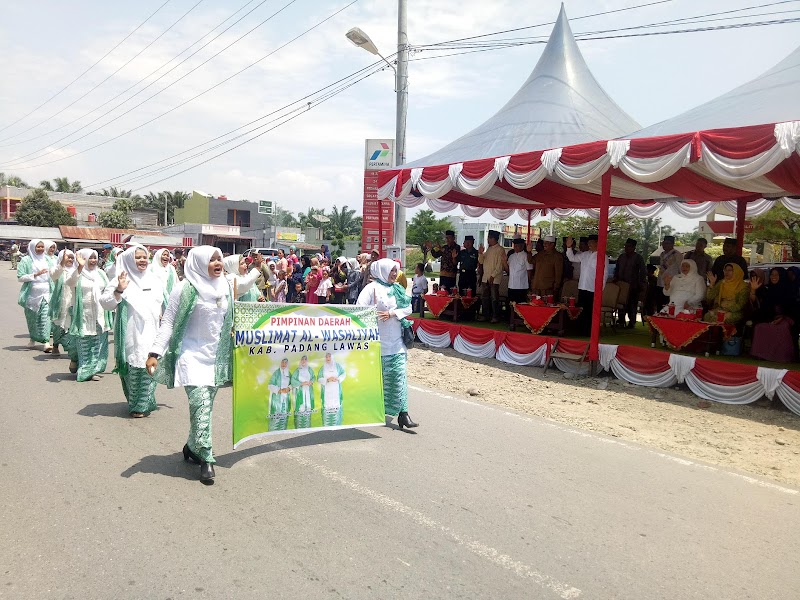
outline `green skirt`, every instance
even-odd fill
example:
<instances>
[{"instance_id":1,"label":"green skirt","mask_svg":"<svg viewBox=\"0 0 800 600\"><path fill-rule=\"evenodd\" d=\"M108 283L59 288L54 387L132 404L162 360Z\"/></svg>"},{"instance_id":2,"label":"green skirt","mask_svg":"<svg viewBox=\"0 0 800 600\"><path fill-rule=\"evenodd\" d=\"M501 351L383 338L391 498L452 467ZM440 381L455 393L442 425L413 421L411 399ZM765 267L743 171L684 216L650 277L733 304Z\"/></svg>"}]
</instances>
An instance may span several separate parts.
<instances>
[{"instance_id":1,"label":"green skirt","mask_svg":"<svg viewBox=\"0 0 800 600\"><path fill-rule=\"evenodd\" d=\"M82 382L90 380L95 375L105 371L107 364L109 348L108 343L108 331L91 336L81 336L77 338L78 364L77 381Z\"/></svg>"},{"instance_id":2,"label":"green skirt","mask_svg":"<svg viewBox=\"0 0 800 600\"><path fill-rule=\"evenodd\" d=\"M404 352L386 356L381 356L385 410L385 414L391 416L396 416L401 412L408 412L407 363L407 354Z\"/></svg>"},{"instance_id":3,"label":"green skirt","mask_svg":"<svg viewBox=\"0 0 800 600\"><path fill-rule=\"evenodd\" d=\"M48 343L50 339L52 324L47 300L43 300L39 307L38 311L33 311L25 307L24 311L30 339L35 342L44 343Z\"/></svg>"},{"instance_id":4,"label":"green skirt","mask_svg":"<svg viewBox=\"0 0 800 600\"><path fill-rule=\"evenodd\" d=\"M158 409L155 398L156 380L148 374L146 368L139 368L127 365L127 373L124 375L120 375L123 391L127 401L129 413L142 413L146 414Z\"/></svg>"}]
</instances>

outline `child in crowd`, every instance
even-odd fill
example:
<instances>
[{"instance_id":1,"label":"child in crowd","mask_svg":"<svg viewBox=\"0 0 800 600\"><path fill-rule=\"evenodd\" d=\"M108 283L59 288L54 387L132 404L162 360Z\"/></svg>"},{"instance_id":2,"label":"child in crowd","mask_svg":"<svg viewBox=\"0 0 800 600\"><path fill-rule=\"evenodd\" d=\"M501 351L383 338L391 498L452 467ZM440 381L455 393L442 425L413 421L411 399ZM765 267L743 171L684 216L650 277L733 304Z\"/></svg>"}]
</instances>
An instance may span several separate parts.
<instances>
[{"instance_id":1,"label":"child in crowd","mask_svg":"<svg viewBox=\"0 0 800 600\"><path fill-rule=\"evenodd\" d=\"M428 293L428 281L424 274L424 264L420 262L416 265L412 282L412 311L421 313L422 307L422 296Z\"/></svg>"},{"instance_id":2,"label":"child in crowd","mask_svg":"<svg viewBox=\"0 0 800 600\"><path fill-rule=\"evenodd\" d=\"M432 287L432 292L433 294L437 294L439 292L440 288L439 284L438 283L434 283Z\"/></svg>"},{"instance_id":3,"label":"child in crowd","mask_svg":"<svg viewBox=\"0 0 800 600\"><path fill-rule=\"evenodd\" d=\"M303 289L303 286L301 282L294 282L294 303L306 303L306 293Z\"/></svg>"},{"instance_id":4,"label":"child in crowd","mask_svg":"<svg viewBox=\"0 0 800 600\"><path fill-rule=\"evenodd\" d=\"M287 290L286 273L284 270L280 270L277 274L277 281L272 290L273 302L280 303L285 303Z\"/></svg>"},{"instance_id":5,"label":"child in crowd","mask_svg":"<svg viewBox=\"0 0 800 600\"><path fill-rule=\"evenodd\" d=\"M330 276L330 270L328 267L324 267L322 271L322 278L316 290L317 300L317 304L325 304L329 302L333 286L333 282Z\"/></svg>"}]
</instances>

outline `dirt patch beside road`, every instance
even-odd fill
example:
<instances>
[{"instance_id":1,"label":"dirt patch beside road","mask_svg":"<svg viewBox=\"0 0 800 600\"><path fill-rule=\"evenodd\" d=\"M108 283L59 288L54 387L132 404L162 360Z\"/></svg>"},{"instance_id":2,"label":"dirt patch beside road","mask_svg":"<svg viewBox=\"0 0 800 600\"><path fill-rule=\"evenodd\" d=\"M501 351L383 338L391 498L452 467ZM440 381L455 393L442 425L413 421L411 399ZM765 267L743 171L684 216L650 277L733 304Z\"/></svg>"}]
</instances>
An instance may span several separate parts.
<instances>
[{"instance_id":1,"label":"dirt patch beside road","mask_svg":"<svg viewBox=\"0 0 800 600\"><path fill-rule=\"evenodd\" d=\"M465 398L478 391L477 399L521 412L554 420L576 428L597 432L688 457L765 476L780 482L800 486L800 417L783 409L771 409L767 401L741 406L704 402L685 388L647 388L626 383L612 377L567 379L558 370L549 370L545 376L542 368L510 366L493 360L469 359L451 349L441 350L413 348L409 356L409 380Z\"/></svg>"}]
</instances>

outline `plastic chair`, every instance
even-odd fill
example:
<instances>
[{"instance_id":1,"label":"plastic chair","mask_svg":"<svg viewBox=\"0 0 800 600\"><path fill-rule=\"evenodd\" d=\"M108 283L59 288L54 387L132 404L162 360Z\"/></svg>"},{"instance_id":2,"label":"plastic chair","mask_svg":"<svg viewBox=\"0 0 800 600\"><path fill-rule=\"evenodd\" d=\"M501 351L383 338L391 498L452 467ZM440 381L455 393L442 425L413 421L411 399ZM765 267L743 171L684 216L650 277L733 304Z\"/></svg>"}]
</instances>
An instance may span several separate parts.
<instances>
[{"instance_id":1,"label":"plastic chair","mask_svg":"<svg viewBox=\"0 0 800 600\"><path fill-rule=\"evenodd\" d=\"M602 299L601 318L601 324L603 327L610 326L613 332L616 333L615 320L614 314L617 308L618 300L620 292L620 288L618 284L612 283L607 283L603 291Z\"/></svg>"}]
</instances>

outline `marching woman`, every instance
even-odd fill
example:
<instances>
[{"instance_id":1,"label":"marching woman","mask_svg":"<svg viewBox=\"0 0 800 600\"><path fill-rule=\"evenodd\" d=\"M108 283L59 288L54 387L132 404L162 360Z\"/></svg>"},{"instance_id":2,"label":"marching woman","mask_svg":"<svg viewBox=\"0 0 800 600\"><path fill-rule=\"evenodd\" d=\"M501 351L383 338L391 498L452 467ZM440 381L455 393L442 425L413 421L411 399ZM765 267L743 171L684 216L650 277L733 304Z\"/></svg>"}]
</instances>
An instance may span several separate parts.
<instances>
[{"instance_id":1,"label":"marching woman","mask_svg":"<svg viewBox=\"0 0 800 600\"><path fill-rule=\"evenodd\" d=\"M111 280L115 278L117 273L117 260L119 255L121 251L120 248L112 247L109 252L107 256L105 264L103 265L103 269L106 275L107 279Z\"/></svg>"},{"instance_id":2,"label":"marching woman","mask_svg":"<svg viewBox=\"0 0 800 600\"><path fill-rule=\"evenodd\" d=\"M253 302L264 301L264 297L259 292L255 285L257 280L261 274L258 269L253 269L249 271L244 257L240 255L231 255L223 259L223 264L227 274L226 277L233 289L234 283L237 296L237 300L245 302Z\"/></svg>"},{"instance_id":3,"label":"marching woman","mask_svg":"<svg viewBox=\"0 0 800 600\"><path fill-rule=\"evenodd\" d=\"M325 361L318 374L318 380L321 391L323 426L340 426L342 423L343 393L341 384L346 379L346 374L342 366L334 361L331 353L326 353L325 357Z\"/></svg>"},{"instance_id":4,"label":"marching woman","mask_svg":"<svg viewBox=\"0 0 800 600\"><path fill-rule=\"evenodd\" d=\"M28 254L22 258L18 266L17 278L22 285L18 300L18 304L23 307L30 338L28 348L34 348L37 342L44 344L44 352L48 352L53 348L50 344L51 326L51 321L49 309L52 287L52 281L49 274L50 270L50 264L47 258L45 240L32 240L28 245Z\"/></svg>"},{"instance_id":5,"label":"marching woman","mask_svg":"<svg viewBox=\"0 0 800 600\"><path fill-rule=\"evenodd\" d=\"M156 379L170 388L185 387L189 399L190 427L188 440L183 449L184 460L192 460L200 465L200 480L210 484L214 477L212 443L212 406L218 387L230 381L232 373L232 352L233 300L230 286L224 276L221 249L209 246L197 246L190 251L184 267L184 287L176 287L170 296L165 314L147 361L147 370L152 373L157 367Z\"/></svg>"},{"instance_id":6,"label":"marching woman","mask_svg":"<svg viewBox=\"0 0 800 600\"><path fill-rule=\"evenodd\" d=\"M63 346L70 358L70 372L77 373L77 346L69 331L71 326L73 310L73 289L66 283L77 267L74 252L65 249L59 252L56 266L50 270L50 275L54 286L51 294L50 313L52 321L53 343L53 356L59 356L59 345Z\"/></svg>"},{"instance_id":7,"label":"marching woman","mask_svg":"<svg viewBox=\"0 0 800 600\"><path fill-rule=\"evenodd\" d=\"M357 306L376 306L378 311L385 410L387 416L397 416L400 429L404 427L417 427L408 414L407 361L407 349L403 340L403 328L412 326L405 318L412 313L410 299L400 285L395 283L399 266L392 259L380 259L371 263L370 268L371 283L365 286L358 298Z\"/></svg>"},{"instance_id":8,"label":"marching woman","mask_svg":"<svg viewBox=\"0 0 800 600\"><path fill-rule=\"evenodd\" d=\"M164 301L166 303L176 284L179 280L175 269L171 262L169 250L164 248L155 252L150 268L152 271L160 280L165 293Z\"/></svg>"},{"instance_id":9,"label":"marching woman","mask_svg":"<svg viewBox=\"0 0 800 600\"><path fill-rule=\"evenodd\" d=\"M118 274L106 287L99 302L105 310L116 310L114 328L114 354L116 364L114 372L119 374L131 417L140 419L158 408L155 399L156 380L146 372L146 362L157 333L162 312L164 294L161 282L149 269L149 253L145 247L137 244L126 249L119 257Z\"/></svg>"},{"instance_id":10,"label":"marching woman","mask_svg":"<svg viewBox=\"0 0 800 600\"><path fill-rule=\"evenodd\" d=\"M46 257L51 266L51 268L56 266L57 262L57 251L58 253L57 245L54 241L50 240L44 240L45 244Z\"/></svg>"},{"instance_id":11,"label":"marching woman","mask_svg":"<svg viewBox=\"0 0 800 600\"><path fill-rule=\"evenodd\" d=\"M296 429L301 429L311 427L311 416L315 406L313 383L314 385L315 374L313 370L308 364L308 357L304 354L301 358L300 365L291 376L291 385L294 391L294 424Z\"/></svg>"},{"instance_id":12,"label":"marching woman","mask_svg":"<svg viewBox=\"0 0 800 600\"><path fill-rule=\"evenodd\" d=\"M108 283L106 275L98 266L98 253L91 249L83 249L78 251L76 259L78 266L66 282L74 291L74 305L70 333L76 343L78 358L77 381L99 381L99 374L105 370L108 358L108 335L112 325L112 315L101 307L100 299Z\"/></svg>"}]
</instances>

